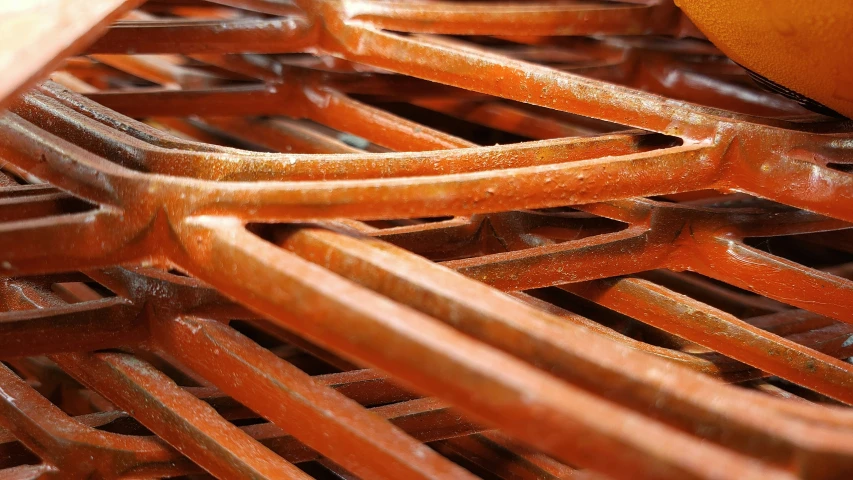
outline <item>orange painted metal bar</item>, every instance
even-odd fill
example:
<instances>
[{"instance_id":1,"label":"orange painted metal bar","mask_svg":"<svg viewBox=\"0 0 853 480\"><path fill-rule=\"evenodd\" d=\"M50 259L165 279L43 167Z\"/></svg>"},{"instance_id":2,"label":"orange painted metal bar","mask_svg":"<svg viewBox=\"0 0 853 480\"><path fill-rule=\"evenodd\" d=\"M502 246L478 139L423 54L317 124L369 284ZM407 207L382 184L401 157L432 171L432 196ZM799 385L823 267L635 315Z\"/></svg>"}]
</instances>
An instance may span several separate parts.
<instances>
[{"instance_id":1,"label":"orange painted metal bar","mask_svg":"<svg viewBox=\"0 0 853 480\"><path fill-rule=\"evenodd\" d=\"M798 104L752 85L746 72L706 41L670 0L592 1L152 0L131 13L132 2L65 3L31 32L20 25L3 32L16 38L0 47L0 61L7 70L0 135L0 478L139 478L208 475L219 478L806 478L845 478L853 472L853 367L851 205L851 128L849 122L806 113ZM74 17L74 28L58 29L56 20ZM52 71L51 80L22 91Z\"/></svg>"}]
</instances>

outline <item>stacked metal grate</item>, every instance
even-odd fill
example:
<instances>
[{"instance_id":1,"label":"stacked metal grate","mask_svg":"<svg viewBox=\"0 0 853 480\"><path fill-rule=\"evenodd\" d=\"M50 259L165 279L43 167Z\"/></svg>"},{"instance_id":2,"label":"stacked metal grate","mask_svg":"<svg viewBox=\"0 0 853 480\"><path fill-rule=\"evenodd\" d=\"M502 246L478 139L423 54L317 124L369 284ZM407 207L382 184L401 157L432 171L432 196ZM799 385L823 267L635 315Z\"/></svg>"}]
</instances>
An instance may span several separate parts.
<instances>
[{"instance_id":1,"label":"stacked metal grate","mask_svg":"<svg viewBox=\"0 0 853 480\"><path fill-rule=\"evenodd\" d=\"M39 15L46 26L74 24L78 29L29 29L7 16L5 48L44 54L0 56L0 67L20 72L0 81L6 112L0 119L0 272L0 427L0 478L333 478L350 479L849 478L853 467L853 364L853 229L853 127L756 88L745 72L711 47L670 2L316 0L56 1ZM55 67L51 79L23 89Z\"/></svg>"}]
</instances>

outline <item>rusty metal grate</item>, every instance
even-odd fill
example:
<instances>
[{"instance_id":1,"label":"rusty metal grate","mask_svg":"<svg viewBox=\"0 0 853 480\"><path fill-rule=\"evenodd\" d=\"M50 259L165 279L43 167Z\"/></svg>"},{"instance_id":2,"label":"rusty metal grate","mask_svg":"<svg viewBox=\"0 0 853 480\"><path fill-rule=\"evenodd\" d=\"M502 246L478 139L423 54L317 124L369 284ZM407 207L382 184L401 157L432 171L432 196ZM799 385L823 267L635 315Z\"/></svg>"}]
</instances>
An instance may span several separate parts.
<instances>
[{"instance_id":1,"label":"rusty metal grate","mask_svg":"<svg viewBox=\"0 0 853 480\"><path fill-rule=\"evenodd\" d=\"M794 103L755 88L743 71L702 40L671 2L294 0L151 1L132 11L139 1L54 2L83 10L79 41L38 31L12 47L37 39L45 51L2 84L9 112L0 118L0 267L4 275L0 300L0 479L49 478L464 478L509 479L594 478L847 478L853 470L853 364L853 246L849 221L853 221L853 133L849 124L807 113ZM55 65L52 79L15 98L31 78Z\"/></svg>"}]
</instances>

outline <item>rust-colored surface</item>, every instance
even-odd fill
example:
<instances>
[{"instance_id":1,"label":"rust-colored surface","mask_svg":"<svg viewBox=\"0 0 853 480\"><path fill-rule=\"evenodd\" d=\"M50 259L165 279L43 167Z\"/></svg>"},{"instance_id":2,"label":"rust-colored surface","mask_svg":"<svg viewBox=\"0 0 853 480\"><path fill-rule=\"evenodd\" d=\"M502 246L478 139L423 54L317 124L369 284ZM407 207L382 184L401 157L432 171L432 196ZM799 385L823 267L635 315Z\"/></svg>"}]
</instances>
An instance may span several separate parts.
<instances>
[{"instance_id":1,"label":"rust-colored surface","mask_svg":"<svg viewBox=\"0 0 853 480\"><path fill-rule=\"evenodd\" d=\"M10 109L0 118L0 272L0 428L0 478L182 478L549 479L563 478L834 479L853 476L853 350L853 175L853 128L755 88L742 70L703 40L670 1L636 0L629 3L295 0L150 1L113 26L34 90L5 100Z\"/></svg>"}]
</instances>

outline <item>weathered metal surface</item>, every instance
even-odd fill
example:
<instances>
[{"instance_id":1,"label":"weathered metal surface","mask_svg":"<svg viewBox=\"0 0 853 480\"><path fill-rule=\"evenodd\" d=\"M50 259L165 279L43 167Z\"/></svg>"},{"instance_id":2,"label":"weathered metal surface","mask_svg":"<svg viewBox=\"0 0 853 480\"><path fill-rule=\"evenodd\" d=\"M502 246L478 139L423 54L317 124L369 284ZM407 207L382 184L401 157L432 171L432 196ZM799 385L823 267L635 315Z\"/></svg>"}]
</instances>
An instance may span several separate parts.
<instances>
[{"instance_id":1,"label":"weathered metal surface","mask_svg":"<svg viewBox=\"0 0 853 480\"><path fill-rule=\"evenodd\" d=\"M670 2L591 3L298 0L162 1L134 10L37 88L7 101L10 109L0 119L0 267L5 279L0 287L0 478L141 478L210 475L220 478L845 478L853 472L853 364L853 278L850 235L853 189L850 124L806 113L795 104L751 86L745 73L701 39Z\"/></svg>"}]
</instances>

